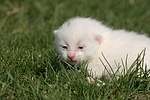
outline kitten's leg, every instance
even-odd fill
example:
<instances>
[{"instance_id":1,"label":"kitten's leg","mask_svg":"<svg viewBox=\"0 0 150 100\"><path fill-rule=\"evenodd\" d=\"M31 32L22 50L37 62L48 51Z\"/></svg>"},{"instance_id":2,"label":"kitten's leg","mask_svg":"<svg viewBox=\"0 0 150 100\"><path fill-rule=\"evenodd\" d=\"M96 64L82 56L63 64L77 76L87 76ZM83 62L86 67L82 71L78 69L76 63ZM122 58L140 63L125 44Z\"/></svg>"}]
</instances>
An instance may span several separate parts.
<instances>
[{"instance_id":1,"label":"kitten's leg","mask_svg":"<svg viewBox=\"0 0 150 100\"><path fill-rule=\"evenodd\" d=\"M87 77L87 81L90 83L94 83L95 81L99 82L97 83L98 87L100 84L104 85L106 84L99 79L97 78L101 78L103 76L104 68L104 67L101 68L99 63L90 63L87 68L88 72L90 76L91 77Z\"/></svg>"}]
</instances>

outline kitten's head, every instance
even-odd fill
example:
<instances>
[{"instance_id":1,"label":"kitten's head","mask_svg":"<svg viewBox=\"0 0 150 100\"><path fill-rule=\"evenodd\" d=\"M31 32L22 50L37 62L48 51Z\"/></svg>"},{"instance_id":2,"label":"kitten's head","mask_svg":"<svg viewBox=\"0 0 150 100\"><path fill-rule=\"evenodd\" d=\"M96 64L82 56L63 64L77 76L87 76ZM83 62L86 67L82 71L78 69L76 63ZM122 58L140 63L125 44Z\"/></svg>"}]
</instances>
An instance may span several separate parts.
<instances>
[{"instance_id":1,"label":"kitten's head","mask_svg":"<svg viewBox=\"0 0 150 100\"><path fill-rule=\"evenodd\" d=\"M100 45L102 38L100 34L98 34L98 28L97 30L99 23L97 21L89 19L90 18L75 18L73 19L72 19L63 24L59 29L54 31L54 32L56 47L59 53L62 57L64 59L68 61L73 64L76 64L83 61L87 61L87 62L97 55L96 55L99 50Z\"/></svg>"}]
</instances>

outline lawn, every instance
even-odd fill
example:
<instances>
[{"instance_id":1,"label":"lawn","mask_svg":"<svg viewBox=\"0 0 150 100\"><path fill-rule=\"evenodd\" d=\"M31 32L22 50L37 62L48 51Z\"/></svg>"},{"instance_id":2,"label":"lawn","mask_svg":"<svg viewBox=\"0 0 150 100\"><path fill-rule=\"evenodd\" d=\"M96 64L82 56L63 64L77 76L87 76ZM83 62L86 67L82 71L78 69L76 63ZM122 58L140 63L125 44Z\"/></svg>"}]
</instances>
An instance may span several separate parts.
<instances>
[{"instance_id":1,"label":"lawn","mask_svg":"<svg viewBox=\"0 0 150 100\"><path fill-rule=\"evenodd\" d=\"M139 75L138 70L131 70L125 75L121 75L118 80L116 77L112 77L112 79L101 79L106 83L103 85L97 86L97 82L91 84L87 83L86 79L87 73L83 67L80 72L76 69L64 61L59 57L57 53L54 45L54 41L53 30L58 28L63 22L70 18L77 16L87 17L91 17L99 20L103 23L115 29L124 29L137 32L140 34L146 34L150 36L150 0L90 0L32 0L1 0L0 3L0 100L13 100L17 99L22 100L123 100L146 100L150 99L150 78L147 76L148 72L141 72L145 75ZM66 71L70 67L71 72ZM139 69L142 67L136 67Z\"/></svg>"}]
</instances>

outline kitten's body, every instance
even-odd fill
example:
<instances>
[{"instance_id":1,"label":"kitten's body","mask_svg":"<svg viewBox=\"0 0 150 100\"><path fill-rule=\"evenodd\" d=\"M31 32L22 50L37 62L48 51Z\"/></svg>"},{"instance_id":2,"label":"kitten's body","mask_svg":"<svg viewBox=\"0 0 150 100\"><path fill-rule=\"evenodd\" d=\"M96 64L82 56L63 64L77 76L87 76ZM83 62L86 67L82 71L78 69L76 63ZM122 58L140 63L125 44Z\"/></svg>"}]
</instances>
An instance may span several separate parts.
<instances>
[{"instance_id":1,"label":"kitten's body","mask_svg":"<svg viewBox=\"0 0 150 100\"><path fill-rule=\"evenodd\" d=\"M118 68L116 64L120 63L121 66L122 64L121 60L126 61L127 54L128 56L127 60L128 64L127 66L130 67L131 65L135 60L140 52L146 47L146 51L145 62L148 66L149 69L150 67L150 39L144 35L138 35L137 33L133 32L128 32L124 30L113 30L103 25L99 22L95 20L93 20L89 18L77 18L79 17L71 19L62 25L59 29L54 31L56 45L59 53L64 59L72 63L76 64L80 62L85 61L89 64L88 65L87 69L91 71L92 71L93 77L101 77L104 72L107 76L107 73L105 73L105 68L100 61L101 58L105 65L107 65L107 64L102 55L102 52L106 58L113 68L115 72ZM122 66L121 71L123 68Z\"/></svg>"}]
</instances>

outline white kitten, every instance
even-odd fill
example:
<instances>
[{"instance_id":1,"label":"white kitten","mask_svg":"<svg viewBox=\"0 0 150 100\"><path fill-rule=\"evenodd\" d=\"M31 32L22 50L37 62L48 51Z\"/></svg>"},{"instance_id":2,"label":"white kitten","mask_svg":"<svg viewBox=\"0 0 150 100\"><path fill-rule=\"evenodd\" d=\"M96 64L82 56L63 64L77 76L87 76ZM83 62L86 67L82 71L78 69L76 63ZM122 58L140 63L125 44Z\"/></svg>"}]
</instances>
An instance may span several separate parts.
<instances>
[{"instance_id":1,"label":"white kitten","mask_svg":"<svg viewBox=\"0 0 150 100\"><path fill-rule=\"evenodd\" d=\"M104 59L103 55L102 57L102 53L103 53L113 68L115 72L118 68L116 64L117 63L118 65L118 63L122 64L121 59L125 61L128 54L128 60L127 58L128 63L127 66L130 67L131 65L135 60L140 52L146 47L146 51L145 62L147 65L149 69L150 67L150 39L144 35L140 35L134 32L128 32L124 30L113 30L103 25L102 24L102 23L97 21L90 18L83 18L78 17L71 19L64 23L59 29L54 31L55 41L57 49L62 58L73 64L77 64L83 61L87 61L88 65L87 69L92 72L93 77L100 77L104 74L106 75L108 74L105 69L104 65L100 62L100 58L108 68L109 69L108 65ZM122 67L121 70L123 69Z\"/></svg>"}]
</instances>

